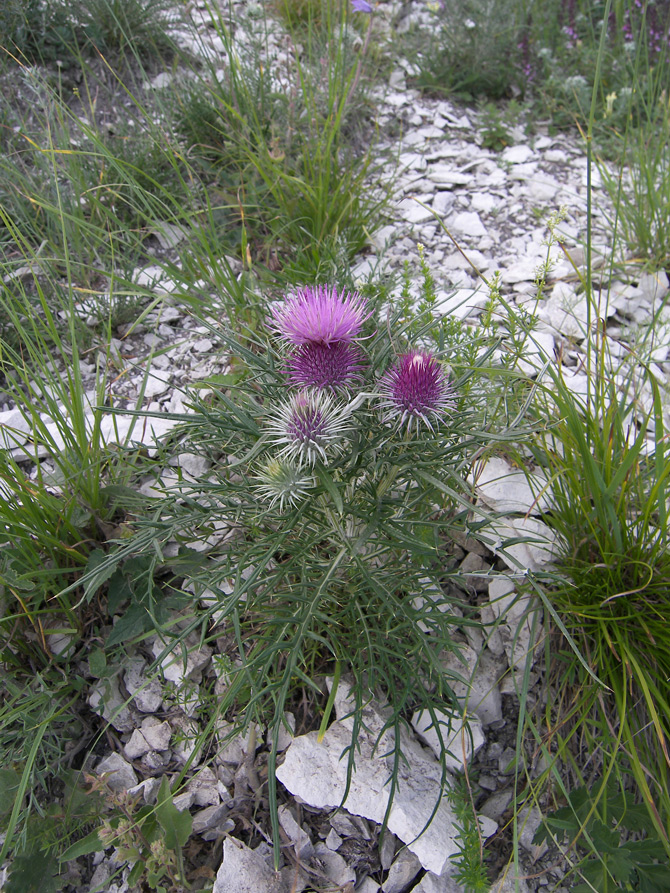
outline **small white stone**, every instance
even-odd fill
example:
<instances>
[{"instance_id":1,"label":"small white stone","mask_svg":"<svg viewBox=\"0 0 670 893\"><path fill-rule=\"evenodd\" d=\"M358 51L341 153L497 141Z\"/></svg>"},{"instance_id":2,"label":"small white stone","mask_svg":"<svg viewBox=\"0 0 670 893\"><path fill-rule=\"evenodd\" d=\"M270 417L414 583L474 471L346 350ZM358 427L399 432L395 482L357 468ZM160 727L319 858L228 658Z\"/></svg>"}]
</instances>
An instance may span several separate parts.
<instances>
[{"instance_id":1,"label":"small white stone","mask_svg":"<svg viewBox=\"0 0 670 893\"><path fill-rule=\"evenodd\" d=\"M177 460L180 468L196 480L200 480L204 478L211 466L211 462L207 457L193 453L179 453Z\"/></svg>"},{"instance_id":2,"label":"small white stone","mask_svg":"<svg viewBox=\"0 0 670 893\"><path fill-rule=\"evenodd\" d=\"M484 726L502 721L502 704L499 686L499 681L506 671L487 651L477 651L466 645L459 645L458 650L444 652L440 657L440 661L448 675L450 685L463 709L467 709L468 715L475 714Z\"/></svg>"},{"instance_id":3,"label":"small white stone","mask_svg":"<svg viewBox=\"0 0 670 893\"><path fill-rule=\"evenodd\" d=\"M215 828L220 828L225 820L229 811L229 807L219 804L213 804L200 810L193 815L192 832L195 834L201 834L205 831ZM232 821L230 830L235 827Z\"/></svg>"},{"instance_id":4,"label":"small white stone","mask_svg":"<svg viewBox=\"0 0 670 893\"><path fill-rule=\"evenodd\" d=\"M384 893L402 893L407 890L412 881L422 868L420 861L410 850L402 848L395 860L391 865L383 885Z\"/></svg>"},{"instance_id":5,"label":"small white stone","mask_svg":"<svg viewBox=\"0 0 670 893\"><path fill-rule=\"evenodd\" d=\"M298 823L290 809L286 806L281 806L278 811L279 823L291 842L294 848L296 856L303 861L309 859L313 854L315 850L310 837Z\"/></svg>"},{"instance_id":6,"label":"small white stone","mask_svg":"<svg viewBox=\"0 0 670 893\"><path fill-rule=\"evenodd\" d=\"M87 700L90 706L115 728L121 732L130 732L135 728L132 715L121 694L118 687L118 681L114 678L100 679L92 686Z\"/></svg>"},{"instance_id":7,"label":"small white stone","mask_svg":"<svg viewBox=\"0 0 670 893\"><path fill-rule=\"evenodd\" d=\"M405 198L399 203L398 208L399 212L403 219L410 223L415 224L433 219L433 215L431 210L425 207L413 198Z\"/></svg>"},{"instance_id":8,"label":"small white stone","mask_svg":"<svg viewBox=\"0 0 670 893\"><path fill-rule=\"evenodd\" d=\"M324 843L320 842L313 848L316 856L324 867L325 873L329 880L340 889L344 888L355 883L356 877L354 869L349 866L345 860L340 854L329 849Z\"/></svg>"},{"instance_id":9,"label":"small white stone","mask_svg":"<svg viewBox=\"0 0 670 893\"><path fill-rule=\"evenodd\" d=\"M141 732L151 750L159 751L164 751L168 749L172 732L170 725L167 721L162 722L156 717L151 716L144 719L141 725Z\"/></svg>"},{"instance_id":10,"label":"small white stone","mask_svg":"<svg viewBox=\"0 0 670 893\"><path fill-rule=\"evenodd\" d=\"M140 730L136 729L132 732L131 737L124 747L124 755L130 760L138 759L146 754L152 749L142 734Z\"/></svg>"},{"instance_id":11,"label":"small white stone","mask_svg":"<svg viewBox=\"0 0 670 893\"><path fill-rule=\"evenodd\" d=\"M146 398L162 395L167 391L172 377L172 370L168 369L161 370L152 368L146 378L146 384L144 394Z\"/></svg>"},{"instance_id":12,"label":"small white stone","mask_svg":"<svg viewBox=\"0 0 670 893\"><path fill-rule=\"evenodd\" d=\"M487 231L481 220L476 212L460 212L450 222L450 227L456 234L460 234L471 238L487 236Z\"/></svg>"},{"instance_id":13,"label":"small white stone","mask_svg":"<svg viewBox=\"0 0 670 893\"><path fill-rule=\"evenodd\" d=\"M501 157L506 163L515 164L520 164L528 162L534 158L534 151L529 145L516 145L507 147L503 152Z\"/></svg>"},{"instance_id":14,"label":"small white stone","mask_svg":"<svg viewBox=\"0 0 670 893\"><path fill-rule=\"evenodd\" d=\"M471 200L471 206L475 211L488 214L498 206L500 200L489 193L483 193L477 192L472 195Z\"/></svg>"},{"instance_id":15,"label":"small white stone","mask_svg":"<svg viewBox=\"0 0 670 893\"><path fill-rule=\"evenodd\" d=\"M529 887L523 875L516 877L513 864L510 864L499 876L490 889L489 893L529 893Z\"/></svg>"},{"instance_id":16,"label":"small white stone","mask_svg":"<svg viewBox=\"0 0 670 893\"><path fill-rule=\"evenodd\" d=\"M514 571L522 573L544 569L551 564L555 556L556 544L556 535L546 524L535 518L520 518L494 519L490 521L485 535L490 542L490 548L503 559L506 565Z\"/></svg>"},{"instance_id":17,"label":"small white stone","mask_svg":"<svg viewBox=\"0 0 670 893\"><path fill-rule=\"evenodd\" d=\"M135 706L143 713L156 713L161 709L163 700L161 682L156 678L146 679L147 663L141 658L135 658L130 660L124 674L124 683L128 691L132 695Z\"/></svg>"},{"instance_id":18,"label":"small white stone","mask_svg":"<svg viewBox=\"0 0 670 893\"><path fill-rule=\"evenodd\" d=\"M21 411L17 408L0 412L0 447L7 449L11 449L19 447L27 442L31 427Z\"/></svg>"}]
</instances>

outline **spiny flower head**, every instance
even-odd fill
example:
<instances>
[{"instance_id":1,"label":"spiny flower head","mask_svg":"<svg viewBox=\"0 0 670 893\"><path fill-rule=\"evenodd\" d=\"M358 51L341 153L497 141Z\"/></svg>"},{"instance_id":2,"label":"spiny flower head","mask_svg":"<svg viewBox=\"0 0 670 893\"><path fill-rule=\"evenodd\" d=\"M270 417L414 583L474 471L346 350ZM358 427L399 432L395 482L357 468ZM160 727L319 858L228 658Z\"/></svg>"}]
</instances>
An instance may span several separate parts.
<instances>
[{"instance_id":1,"label":"spiny flower head","mask_svg":"<svg viewBox=\"0 0 670 893\"><path fill-rule=\"evenodd\" d=\"M329 395L322 391L303 390L293 396L274 411L268 424L274 442L283 446L280 455L301 465L306 464L312 466L319 459L326 465L328 460L327 451L336 454L342 451L341 441L351 431L349 407L338 405Z\"/></svg>"},{"instance_id":2,"label":"spiny flower head","mask_svg":"<svg viewBox=\"0 0 670 893\"><path fill-rule=\"evenodd\" d=\"M396 363L382 377L378 384L379 393L382 398L382 406L385 411L385 421L392 422L398 420L401 425L406 423L410 430L413 424L418 428L422 422L433 431L431 420L436 422L453 406L454 400L453 390L446 374L440 365L430 353L412 351L399 357Z\"/></svg>"},{"instance_id":3,"label":"spiny flower head","mask_svg":"<svg viewBox=\"0 0 670 893\"><path fill-rule=\"evenodd\" d=\"M333 286L307 286L286 297L284 303L271 309L272 322L270 327L287 341L293 345L320 344L328 346L339 342L350 343L358 337L363 322L370 316L365 299L356 293L340 292Z\"/></svg>"},{"instance_id":4,"label":"spiny flower head","mask_svg":"<svg viewBox=\"0 0 670 893\"><path fill-rule=\"evenodd\" d=\"M292 462L275 458L271 458L260 468L256 476L259 482L257 489L262 497L269 500L271 508L278 500L282 512L287 502L292 506L305 496L308 489L316 484L313 476L305 474L302 469L297 466Z\"/></svg>"},{"instance_id":5,"label":"spiny flower head","mask_svg":"<svg viewBox=\"0 0 670 893\"><path fill-rule=\"evenodd\" d=\"M300 345L287 357L283 371L288 375L292 383L300 387L311 387L333 391L344 390L363 383L364 379L362 373L364 366L363 355L358 346L343 341L339 341L329 345L317 342Z\"/></svg>"}]
</instances>

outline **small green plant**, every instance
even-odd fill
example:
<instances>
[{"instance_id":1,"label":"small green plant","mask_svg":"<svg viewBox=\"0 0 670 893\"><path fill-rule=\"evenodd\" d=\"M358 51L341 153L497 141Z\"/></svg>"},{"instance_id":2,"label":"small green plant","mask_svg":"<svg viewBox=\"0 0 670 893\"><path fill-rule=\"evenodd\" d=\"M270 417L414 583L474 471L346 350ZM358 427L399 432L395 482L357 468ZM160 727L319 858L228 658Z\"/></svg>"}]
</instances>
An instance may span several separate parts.
<instances>
[{"instance_id":1,"label":"small green plant","mask_svg":"<svg viewBox=\"0 0 670 893\"><path fill-rule=\"evenodd\" d=\"M312 276L336 240L352 258L365 244L385 204L388 191L368 187L373 173L372 153L353 149L346 129L361 101L368 41L360 49L349 24L337 29L325 40L314 26L300 40L289 30L290 61L284 90L274 90L270 71L263 59L263 46L250 38L248 47L240 53L223 15L212 8L213 21L226 52L227 66L222 78L217 73L218 62L209 66L206 79L188 87L184 98L178 97L174 116L176 129L188 140L196 158L203 159L207 172L215 174L227 227L240 230L240 252L246 264L272 258L275 270L296 263L304 273L310 264ZM337 13L328 6L329 21Z\"/></svg>"},{"instance_id":2,"label":"small green plant","mask_svg":"<svg viewBox=\"0 0 670 893\"><path fill-rule=\"evenodd\" d=\"M177 51L177 46L170 36L170 29L174 24L174 16L179 6L172 0L88 0L84 3L80 0L73 5L79 27L83 29L87 41L104 55L111 54L116 57L134 58L140 61L163 55L174 55Z\"/></svg>"},{"instance_id":3,"label":"small green plant","mask_svg":"<svg viewBox=\"0 0 670 893\"><path fill-rule=\"evenodd\" d=\"M616 212L612 229L620 235L639 263L654 270L670 268L670 107L664 93L652 109L648 110L647 121L629 134L616 177L606 163L599 163L598 168Z\"/></svg>"},{"instance_id":4,"label":"small green plant","mask_svg":"<svg viewBox=\"0 0 670 893\"><path fill-rule=\"evenodd\" d=\"M494 103L486 103L479 109L479 121L481 129L481 145L485 148L498 152L511 144L512 138L505 114Z\"/></svg>"},{"instance_id":5,"label":"small green plant","mask_svg":"<svg viewBox=\"0 0 670 893\"><path fill-rule=\"evenodd\" d=\"M416 78L417 87L429 93L440 95L453 94L467 100L477 97L484 97L494 100L510 97L514 86L524 88L524 67L510 64L511 59L519 58L518 46L523 39L524 22L520 5L513 0L498 2L491 0L458 0L454 2L434 5L435 28L431 30L429 48L425 46L420 32L416 37L416 51L415 60L420 72Z\"/></svg>"},{"instance_id":6,"label":"small green plant","mask_svg":"<svg viewBox=\"0 0 670 893\"><path fill-rule=\"evenodd\" d=\"M572 790L567 797L567 804L546 816L543 824L535 835L535 843L550 842L568 843L570 849L576 848L581 858L573 871L584 882L571 885L572 893L606 893L617 890L638 891L642 893L659 893L670 890L670 880L668 856L645 807L639 804L631 791L619 789L615 781L611 779L600 783L590 790L584 786Z\"/></svg>"},{"instance_id":7,"label":"small green plant","mask_svg":"<svg viewBox=\"0 0 670 893\"><path fill-rule=\"evenodd\" d=\"M146 885L157 893L179 893L189 887L186 880L182 851L192 831L192 817L187 810L179 811L174 804L168 779L164 775L158 792L156 804L137 807L137 803L125 793L117 794L107 786L104 780L90 777L91 790L102 794L112 815L86 837L73 845L61 855L60 862L66 861L114 846L120 861L128 861L132 866L128 879L130 885Z\"/></svg>"},{"instance_id":8,"label":"small green plant","mask_svg":"<svg viewBox=\"0 0 670 893\"><path fill-rule=\"evenodd\" d=\"M461 851L451 858L455 866L455 871L452 877L466 893L486 893L491 885L485 868L481 833L475 808L467 781L459 778L455 780L448 797L455 814L455 824L458 830L457 839Z\"/></svg>"}]
</instances>

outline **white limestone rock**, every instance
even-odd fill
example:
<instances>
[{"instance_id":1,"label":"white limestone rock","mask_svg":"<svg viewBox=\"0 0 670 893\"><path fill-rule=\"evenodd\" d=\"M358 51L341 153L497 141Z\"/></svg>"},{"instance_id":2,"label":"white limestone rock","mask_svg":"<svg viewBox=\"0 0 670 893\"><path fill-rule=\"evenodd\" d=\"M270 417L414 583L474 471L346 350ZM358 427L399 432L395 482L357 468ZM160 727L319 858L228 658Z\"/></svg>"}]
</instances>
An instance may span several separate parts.
<instances>
[{"instance_id":1,"label":"white limestone rock","mask_svg":"<svg viewBox=\"0 0 670 893\"><path fill-rule=\"evenodd\" d=\"M152 649L155 658L160 658L160 665L165 678L179 686L186 680L197 683L200 681L203 669L208 665L212 655L212 648L205 645L199 648L191 647L188 651L185 662L181 647L175 647L173 651L163 655L166 644L156 637L153 642Z\"/></svg>"},{"instance_id":2,"label":"white limestone rock","mask_svg":"<svg viewBox=\"0 0 670 893\"><path fill-rule=\"evenodd\" d=\"M521 574L544 569L551 565L556 553L557 543L556 534L543 522L533 517L512 517L490 520L484 536L491 550L512 570Z\"/></svg>"},{"instance_id":3,"label":"white limestone rock","mask_svg":"<svg viewBox=\"0 0 670 893\"><path fill-rule=\"evenodd\" d=\"M487 236L487 230L477 213L473 211L469 212L465 211L457 214L450 221L449 226L455 235L460 235L472 238Z\"/></svg>"},{"instance_id":4,"label":"white limestone rock","mask_svg":"<svg viewBox=\"0 0 670 893\"><path fill-rule=\"evenodd\" d=\"M478 463L468 476L468 480L474 484L477 498L494 511L507 514L514 513L538 515L548 509L548 500L546 494L546 480L543 475L526 471L513 467L505 458L494 456L482 464Z\"/></svg>"},{"instance_id":5,"label":"white limestone rock","mask_svg":"<svg viewBox=\"0 0 670 893\"><path fill-rule=\"evenodd\" d=\"M530 889L524 875L516 876L513 865L509 865L506 869L503 870L490 889L489 893L530 893Z\"/></svg>"},{"instance_id":6,"label":"white limestone rock","mask_svg":"<svg viewBox=\"0 0 670 893\"><path fill-rule=\"evenodd\" d=\"M351 868L340 854L329 849L323 842L318 842L314 848L314 854L321 864L328 879L339 889L346 889L352 886L356 879L355 871Z\"/></svg>"},{"instance_id":7,"label":"white limestone rock","mask_svg":"<svg viewBox=\"0 0 670 893\"><path fill-rule=\"evenodd\" d=\"M438 292L434 311L441 316L452 316L462 320L479 315L488 301L488 295L482 290L475 290L468 288L457 288L447 292Z\"/></svg>"},{"instance_id":8,"label":"white limestone rock","mask_svg":"<svg viewBox=\"0 0 670 893\"><path fill-rule=\"evenodd\" d=\"M133 703L141 713L157 713L161 709L163 701L162 686L160 680L154 677L148 678L146 674L147 665L143 658L138 657L130 659L124 673L124 683L127 690L133 697Z\"/></svg>"},{"instance_id":9,"label":"white limestone rock","mask_svg":"<svg viewBox=\"0 0 670 893\"><path fill-rule=\"evenodd\" d=\"M501 575L490 582L489 589L490 607L493 613L500 621L498 628L510 668L518 672L523 671L527 658L536 646L541 627L540 605L530 595L518 593L514 580Z\"/></svg>"},{"instance_id":10,"label":"white limestone rock","mask_svg":"<svg viewBox=\"0 0 670 893\"><path fill-rule=\"evenodd\" d=\"M130 740L124 745L124 755L130 760L138 759L148 753L152 749L144 737L139 729L135 729L132 733Z\"/></svg>"},{"instance_id":11,"label":"white limestone rock","mask_svg":"<svg viewBox=\"0 0 670 893\"><path fill-rule=\"evenodd\" d=\"M449 684L463 709L467 710L468 715L476 714L483 726L500 723L502 719L502 702L498 683L505 671L487 651L476 651L468 645L461 644L456 651L443 652L439 659L449 677Z\"/></svg>"},{"instance_id":12,"label":"white limestone rock","mask_svg":"<svg viewBox=\"0 0 670 893\"><path fill-rule=\"evenodd\" d=\"M135 727L133 717L120 692L118 682L114 677L99 680L92 686L87 700L92 709L98 713L117 730L121 732L131 732Z\"/></svg>"},{"instance_id":13,"label":"white limestone rock","mask_svg":"<svg viewBox=\"0 0 670 893\"><path fill-rule=\"evenodd\" d=\"M510 164L524 164L534 159L535 154L532 148L528 145L520 144L505 148L501 156L503 161Z\"/></svg>"},{"instance_id":14,"label":"white limestone rock","mask_svg":"<svg viewBox=\"0 0 670 893\"><path fill-rule=\"evenodd\" d=\"M142 722L140 730L151 750L158 751L164 751L168 750L172 733L171 725L166 721L162 721L154 716L147 716Z\"/></svg>"},{"instance_id":15,"label":"white limestone rock","mask_svg":"<svg viewBox=\"0 0 670 893\"><path fill-rule=\"evenodd\" d=\"M437 761L427 757L419 747L420 755L412 753L407 764L401 760L399 770L399 783L388 818L388 828L409 846L426 869L441 873L449 864L449 856L458 852L457 831L454 823L455 817L445 797L440 798L441 767ZM342 722L336 721L329 727L320 743L316 731L294 739L287 752L284 763L277 768L277 778L291 793L317 809L332 809L340 806L347 786L347 757L344 751L351 746L351 730ZM389 774L392 760L383 756L389 747L383 740L375 750L376 736L363 731L359 738L349 790L344 806L350 812L381 824L385 816L389 797ZM438 800L439 806L428 828L421 834Z\"/></svg>"},{"instance_id":16,"label":"white limestone rock","mask_svg":"<svg viewBox=\"0 0 670 893\"><path fill-rule=\"evenodd\" d=\"M398 854L395 860L391 865L383 885L384 893L404 893L409 887L413 880L422 868L421 861L409 850L403 847Z\"/></svg>"},{"instance_id":17,"label":"white limestone rock","mask_svg":"<svg viewBox=\"0 0 670 893\"><path fill-rule=\"evenodd\" d=\"M173 374L170 369L158 369L152 368L147 377L144 393L146 398L150 398L164 394L168 390Z\"/></svg>"},{"instance_id":18,"label":"white limestone rock","mask_svg":"<svg viewBox=\"0 0 670 893\"><path fill-rule=\"evenodd\" d=\"M295 853L299 860L306 861L314 854L315 850L311 839L308 833L298 824L292 811L287 806L283 805L279 807L278 813L279 823L293 846Z\"/></svg>"},{"instance_id":19,"label":"white limestone rock","mask_svg":"<svg viewBox=\"0 0 670 893\"><path fill-rule=\"evenodd\" d=\"M454 772L462 772L485 742L480 721L473 716L464 721L459 711L444 711L435 709L435 720L428 710L417 711L412 718L412 725L419 736L433 751L438 759L444 750L435 723L439 726L445 753L445 761L447 768Z\"/></svg>"},{"instance_id":20,"label":"white limestone rock","mask_svg":"<svg viewBox=\"0 0 670 893\"><path fill-rule=\"evenodd\" d=\"M27 442L31 427L21 411L17 408L0 412L0 448L9 449L13 449L21 446Z\"/></svg>"},{"instance_id":21,"label":"white limestone rock","mask_svg":"<svg viewBox=\"0 0 670 893\"><path fill-rule=\"evenodd\" d=\"M291 889L291 876L294 872L292 868L276 872L260 848L253 850L234 838L228 836L223 843L223 861L217 873L212 893L288 893Z\"/></svg>"},{"instance_id":22,"label":"white limestone rock","mask_svg":"<svg viewBox=\"0 0 670 893\"><path fill-rule=\"evenodd\" d=\"M106 775L106 782L113 791L118 792L123 792L138 784L138 779L136 774L131 765L119 754L113 752L101 760L96 767L95 771L98 776Z\"/></svg>"},{"instance_id":23,"label":"white limestone rock","mask_svg":"<svg viewBox=\"0 0 670 893\"><path fill-rule=\"evenodd\" d=\"M588 329L588 320L594 318L594 312L589 317L589 310L587 300L584 295L578 296L573 287L567 283L559 281L553 287L548 297L538 305L538 317L560 336L580 341L585 337Z\"/></svg>"},{"instance_id":24,"label":"white limestone rock","mask_svg":"<svg viewBox=\"0 0 670 893\"><path fill-rule=\"evenodd\" d=\"M428 871L414 888L411 893L463 893L463 887L449 873L445 872L439 875Z\"/></svg>"},{"instance_id":25,"label":"white limestone rock","mask_svg":"<svg viewBox=\"0 0 670 893\"><path fill-rule=\"evenodd\" d=\"M425 207L413 198L405 198L399 203L398 208L401 217L409 223L416 224L424 222L433 219L433 215L430 209Z\"/></svg>"},{"instance_id":26,"label":"white limestone rock","mask_svg":"<svg viewBox=\"0 0 670 893\"><path fill-rule=\"evenodd\" d=\"M186 784L186 789L192 792L194 796L194 805L203 807L205 806L216 805L221 801L218 779L214 772L208 767L204 767Z\"/></svg>"}]
</instances>

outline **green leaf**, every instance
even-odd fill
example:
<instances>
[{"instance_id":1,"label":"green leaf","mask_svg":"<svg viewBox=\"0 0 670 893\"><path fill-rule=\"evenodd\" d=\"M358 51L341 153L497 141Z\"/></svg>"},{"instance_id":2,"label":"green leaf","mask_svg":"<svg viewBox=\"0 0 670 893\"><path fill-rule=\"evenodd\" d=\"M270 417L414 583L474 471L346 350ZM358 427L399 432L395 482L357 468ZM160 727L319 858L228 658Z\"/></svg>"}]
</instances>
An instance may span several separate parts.
<instances>
[{"instance_id":1,"label":"green leaf","mask_svg":"<svg viewBox=\"0 0 670 893\"><path fill-rule=\"evenodd\" d=\"M5 893L56 893L57 889L55 879L57 868L56 861L41 850L27 852L14 857L10 871L9 879L3 889Z\"/></svg>"},{"instance_id":2,"label":"green leaf","mask_svg":"<svg viewBox=\"0 0 670 893\"><path fill-rule=\"evenodd\" d=\"M343 503L341 495L333 479L323 467L320 467L317 472L319 480L331 497L340 516L343 514Z\"/></svg>"},{"instance_id":3,"label":"green leaf","mask_svg":"<svg viewBox=\"0 0 670 893\"><path fill-rule=\"evenodd\" d=\"M106 646L109 647L116 645L133 638L151 629L153 625L150 615L142 605L132 604L125 613L115 625L107 639Z\"/></svg>"},{"instance_id":4,"label":"green leaf","mask_svg":"<svg viewBox=\"0 0 670 893\"><path fill-rule=\"evenodd\" d=\"M107 661L105 653L101 648L97 647L90 652L88 657L89 671L91 675L97 678L100 678L107 675Z\"/></svg>"},{"instance_id":5,"label":"green leaf","mask_svg":"<svg viewBox=\"0 0 670 893\"><path fill-rule=\"evenodd\" d=\"M155 813L164 833L165 844L171 849L176 851L185 845L192 831L192 818L188 811L180 812L174 805L168 779L165 775L162 780L158 795Z\"/></svg>"},{"instance_id":6,"label":"green leaf","mask_svg":"<svg viewBox=\"0 0 670 893\"><path fill-rule=\"evenodd\" d=\"M116 567L111 563L107 563L108 555L100 549L95 549L89 556L85 570L85 575L90 575L87 580L85 588L86 598L89 602L105 582L110 579Z\"/></svg>"},{"instance_id":7,"label":"green leaf","mask_svg":"<svg viewBox=\"0 0 670 893\"><path fill-rule=\"evenodd\" d=\"M14 802L20 781L20 776L15 770L9 768L5 769L0 769L0 817L10 813Z\"/></svg>"},{"instance_id":8,"label":"green leaf","mask_svg":"<svg viewBox=\"0 0 670 893\"><path fill-rule=\"evenodd\" d=\"M98 829L95 829L83 838L70 846L59 856L59 861L64 862L72 860L91 853L102 851L105 848L98 834Z\"/></svg>"},{"instance_id":9,"label":"green leaf","mask_svg":"<svg viewBox=\"0 0 670 893\"><path fill-rule=\"evenodd\" d=\"M116 569L109 579L108 592L108 610L110 615L116 614L121 605L127 600L132 598L132 590L130 584L122 572Z\"/></svg>"}]
</instances>

